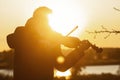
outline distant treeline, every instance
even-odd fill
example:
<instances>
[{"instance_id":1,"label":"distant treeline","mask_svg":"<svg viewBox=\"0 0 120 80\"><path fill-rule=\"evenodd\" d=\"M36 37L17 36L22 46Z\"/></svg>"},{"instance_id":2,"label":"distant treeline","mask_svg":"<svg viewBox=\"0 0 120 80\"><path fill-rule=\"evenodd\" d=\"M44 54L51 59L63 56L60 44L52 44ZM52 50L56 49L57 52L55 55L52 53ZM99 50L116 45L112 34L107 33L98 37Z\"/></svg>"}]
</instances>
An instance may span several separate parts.
<instances>
[{"instance_id":1,"label":"distant treeline","mask_svg":"<svg viewBox=\"0 0 120 80\"><path fill-rule=\"evenodd\" d=\"M101 53L97 53L92 49L91 48L85 52L87 53L83 58L83 62L82 63L84 64L81 64L81 60L80 63L78 61L78 66L81 65L81 66L94 65L120 65L120 48L103 48L103 52ZM4 51L0 52L0 68L9 68L10 69L11 68L12 70L13 66L13 64L14 60L13 62L14 58L14 50L7 50L9 51Z\"/></svg>"},{"instance_id":2,"label":"distant treeline","mask_svg":"<svg viewBox=\"0 0 120 80\"><path fill-rule=\"evenodd\" d=\"M101 75L94 74L84 75L74 76L70 76L72 77L68 80L120 80L120 76L119 75L115 75L111 74L107 73L109 74L99 74ZM0 80L13 80L13 77L9 76L4 76L0 74ZM66 78L64 77L58 77L60 78L55 77L54 80L66 80Z\"/></svg>"},{"instance_id":3,"label":"distant treeline","mask_svg":"<svg viewBox=\"0 0 120 80\"><path fill-rule=\"evenodd\" d=\"M14 58L14 50L7 50L9 51L4 51L0 52L0 69L4 68L2 69L6 68L5 69L7 68L8 69L13 69L13 64L14 60L13 62Z\"/></svg>"}]
</instances>

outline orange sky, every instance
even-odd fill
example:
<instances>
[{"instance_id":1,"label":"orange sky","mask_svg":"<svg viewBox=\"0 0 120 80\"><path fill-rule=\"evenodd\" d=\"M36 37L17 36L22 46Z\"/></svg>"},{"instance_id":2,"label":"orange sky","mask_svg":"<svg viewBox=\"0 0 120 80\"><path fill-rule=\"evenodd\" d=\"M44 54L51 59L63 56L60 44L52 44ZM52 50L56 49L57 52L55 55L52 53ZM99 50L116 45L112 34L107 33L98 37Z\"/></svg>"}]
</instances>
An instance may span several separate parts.
<instances>
[{"instance_id":1,"label":"orange sky","mask_svg":"<svg viewBox=\"0 0 120 80\"><path fill-rule=\"evenodd\" d=\"M120 8L120 1L118 0L79 0L9 0L11 1L5 0L0 0L0 39L0 51L1 51L9 49L6 43L6 35L13 32L16 27L19 26L24 25L27 19L31 17L34 10L36 8L39 6L47 6L51 8L56 14L57 15L61 16L57 18L64 18L60 20L58 20L57 25L61 26L61 28L65 28L69 26L71 30L75 25L77 25L84 28L80 35L73 35L78 37L81 39L87 39L94 44L104 47L120 47L119 37L120 35L111 35L109 38L105 39L104 38L106 34L103 35L103 34L98 35L96 39L92 39L94 35L87 35L89 34L84 31L86 30L90 30L88 31L95 30L99 30L102 28L99 26L103 25L107 28L109 29L113 29L120 30L119 25L120 27L120 22L119 24L120 18L120 12L115 11L113 8L114 7ZM80 33L79 28L78 31L75 31ZM68 32L67 30L66 32ZM69 13L71 14L68 14ZM71 26L73 27L70 27Z\"/></svg>"}]
</instances>

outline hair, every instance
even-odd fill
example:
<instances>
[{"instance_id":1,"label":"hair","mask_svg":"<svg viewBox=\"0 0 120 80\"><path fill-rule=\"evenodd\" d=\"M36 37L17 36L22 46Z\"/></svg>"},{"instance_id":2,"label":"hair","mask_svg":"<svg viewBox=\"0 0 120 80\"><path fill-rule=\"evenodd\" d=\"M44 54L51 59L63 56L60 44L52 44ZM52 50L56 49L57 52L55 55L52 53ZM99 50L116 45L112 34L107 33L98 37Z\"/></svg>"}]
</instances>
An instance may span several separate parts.
<instances>
[{"instance_id":1,"label":"hair","mask_svg":"<svg viewBox=\"0 0 120 80\"><path fill-rule=\"evenodd\" d=\"M48 16L46 16L52 12L52 10L47 7L43 7L45 6L37 8L33 13L33 16L29 19L27 21L25 25L27 28L32 29L30 28L34 29L39 27L39 29L44 30L51 29L47 26L49 26L48 21Z\"/></svg>"},{"instance_id":2,"label":"hair","mask_svg":"<svg viewBox=\"0 0 120 80\"><path fill-rule=\"evenodd\" d=\"M52 13L52 10L50 8L43 6L42 7L38 7L35 11L34 10L33 17L36 17L37 15L37 17L42 15L46 15Z\"/></svg>"}]
</instances>

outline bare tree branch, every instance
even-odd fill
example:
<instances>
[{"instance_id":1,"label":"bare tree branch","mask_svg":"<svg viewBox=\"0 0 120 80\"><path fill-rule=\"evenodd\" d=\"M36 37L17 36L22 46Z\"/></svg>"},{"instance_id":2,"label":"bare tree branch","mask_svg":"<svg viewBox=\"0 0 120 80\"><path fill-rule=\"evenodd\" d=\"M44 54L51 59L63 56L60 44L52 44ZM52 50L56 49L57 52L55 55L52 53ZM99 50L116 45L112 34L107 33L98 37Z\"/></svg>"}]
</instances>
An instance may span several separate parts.
<instances>
[{"instance_id":1,"label":"bare tree branch","mask_svg":"<svg viewBox=\"0 0 120 80\"><path fill-rule=\"evenodd\" d=\"M120 12L120 9L119 9L115 7L113 7L113 9Z\"/></svg>"},{"instance_id":2,"label":"bare tree branch","mask_svg":"<svg viewBox=\"0 0 120 80\"><path fill-rule=\"evenodd\" d=\"M101 28L102 26L102 30L96 31L98 30L92 31L85 31L90 34L94 34L94 38L96 38L97 34L102 34L100 33L104 34L102 33L107 33L109 34L104 37L106 39L107 38L112 34L117 34L115 35L120 34L120 31L118 30L113 30L115 29L109 30L102 25Z\"/></svg>"},{"instance_id":3,"label":"bare tree branch","mask_svg":"<svg viewBox=\"0 0 120 80\"><path fill-rule=\"evenodd\" d=\"M98 30L92 31L85 31L90 34L94 34L94 38L96 38L97 34L100 34L103 33L101 34L106 33L108 34L104 37L104 39L108 38L111 34L116 34L114 35L120 34L120 30L117 30L113 29L109 30L102 25L101 26L102 30L96 31ZM120 12L120 9L115 7L113 7L113 9L119 12Z\"/></svg>"}]
</instances>

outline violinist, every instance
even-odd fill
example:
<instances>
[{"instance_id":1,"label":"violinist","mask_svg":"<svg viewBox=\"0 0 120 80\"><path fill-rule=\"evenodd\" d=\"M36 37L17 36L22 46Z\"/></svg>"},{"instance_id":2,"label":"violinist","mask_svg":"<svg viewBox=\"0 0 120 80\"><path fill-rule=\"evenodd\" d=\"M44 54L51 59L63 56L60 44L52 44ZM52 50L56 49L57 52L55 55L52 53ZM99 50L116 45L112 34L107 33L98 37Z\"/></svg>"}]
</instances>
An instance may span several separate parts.
<instances>
[{"instance_id":1,"label":"violinist","mask_svg":"<svg viewBox=\"0 0 120 80\"><path fill-rule=\"evenodd\" d=\"M76 37L72 37L64 36L59 33L56 32L51 29L49 24L48 15L53 11L49 8L44 6L38 8L34 11L33 16L29 19L27 21L25 25L26 26L21 26L17 27L14 33L10 34L7 36L7 40L9 47L15 50L14 63L14 80L53 80L53 69L55 68L61 71L65 71L74 65L80 59L84 56L84 51L88 49L90 46L90 45L89 41L85 40L86 41L81 41L77 38ZM63 45L70 48L74 48L74 49L68 56L64 56L61 50L61 45ZM59 61L59 58L62 58L62 61ZM80 45L81 42L81 47Z\"/></svg>"}]
</instances>

